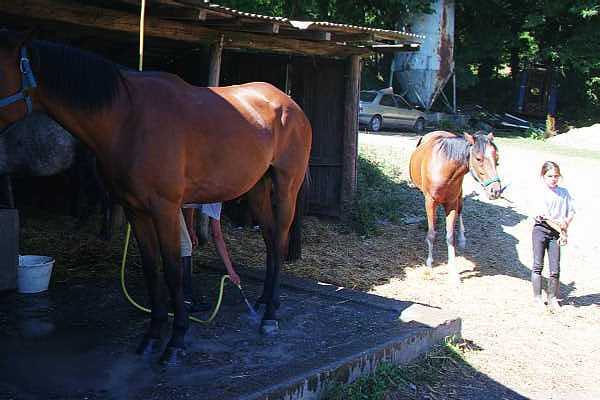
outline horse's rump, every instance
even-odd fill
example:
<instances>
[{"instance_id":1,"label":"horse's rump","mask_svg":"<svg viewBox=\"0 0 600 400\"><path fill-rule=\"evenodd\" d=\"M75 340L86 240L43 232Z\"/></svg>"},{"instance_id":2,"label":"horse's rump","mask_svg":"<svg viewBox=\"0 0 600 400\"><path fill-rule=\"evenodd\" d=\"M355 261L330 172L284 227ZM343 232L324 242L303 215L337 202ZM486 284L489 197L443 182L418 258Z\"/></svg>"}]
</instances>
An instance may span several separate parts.
<instances>
[{"instance_id":1,"label":"horse's rump","mask_svg":"<svg viewBox=\"0 0 600 400\"><path fill-rule=\"evenodd\" d=\"M250 190L273 165L285 169L307 164L312 134L310 124L300 107L287 95L268 83L253 83L241 85L209 88L194 87L168 74L143 74L127 73L125 79L130 90L134 107L140 107L144 115L144 128L135 135L120 135L125 142L119 150L137 148L136 161L132 164L152 165L160 161L159 175L151 178L163 180L163 185L174 185L180 188L182 202L197 202L202 203L231 200ZM141 175L140 171L132 171L131 175ZM147 93L149 87L153 88L150 98ZM172 170L180 171L173 175Z\"/></svg>"}]
</instances>

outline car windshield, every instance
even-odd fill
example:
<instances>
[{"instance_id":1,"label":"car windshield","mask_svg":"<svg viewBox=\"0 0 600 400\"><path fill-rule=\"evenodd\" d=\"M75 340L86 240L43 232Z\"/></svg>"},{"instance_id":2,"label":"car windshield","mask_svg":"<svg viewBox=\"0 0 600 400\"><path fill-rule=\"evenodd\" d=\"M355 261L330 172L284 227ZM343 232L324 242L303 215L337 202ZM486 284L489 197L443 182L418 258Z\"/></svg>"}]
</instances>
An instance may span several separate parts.
<instances>
[{"instance_id":1,"label":"car windshield","mask_svg":"<svg viewBox=\"0 0 600 400\"><path fill-rule=\"evenodd\" d=\"M377 93L376 92L372 92L362 91L364 92L360 92L360 101L365 102L369 102L369 103L373 101L377 95Z\"/></svg>"}]
</instances>

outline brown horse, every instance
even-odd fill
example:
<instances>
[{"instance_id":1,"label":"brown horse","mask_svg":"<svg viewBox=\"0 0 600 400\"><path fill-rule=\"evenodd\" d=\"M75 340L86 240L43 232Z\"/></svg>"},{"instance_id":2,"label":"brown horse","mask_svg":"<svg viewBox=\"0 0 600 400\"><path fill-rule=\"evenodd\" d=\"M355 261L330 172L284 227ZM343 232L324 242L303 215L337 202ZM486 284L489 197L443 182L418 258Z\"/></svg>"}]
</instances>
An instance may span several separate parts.
<instances>
[{"instance_id":1,"label":"brown horse","mask_svg":"<svg viewBox=\"0 0 600 400\"><path fill-rule=\"evenodd\" d=\"M261 226L267 252L267 270L261 302L267 304L260 328L264 334L277 331L276 309L279 305L279 272L296 206L296 199L307 171L312 135L310 123L301 109L289 96L267 83L251 83L237 86L204 88L189 85L178 77L167 73L130 71L100 57L74 48L42 41L29 41L25 35L8 31L0 31L0 129L21 118L30 110L43 110L93 150L107 185L124 207L139 245L152 310L150 325L137 351L150 354L160 348L161 332L168 319L167 304L157 275L160 256L164 264L164 274L175 315L171 338L161 360L167 363L176 362L185 355L184 336L189 324L183 301L178 212L184 203L206 203L233 199L249 191L251 206Z\"/></svg>"},{"instance_id":2,"label":"brown horse","mask_svg":"<svg viewBox=\"0 0 600 400\"><path fill-rule=\"evenodd\" d=\"M448 265L450 269L450 278L455 284L461 282L455 264L455 245L454 228L457 217L459 221L459 246L463 248L466 244L462 214L463 197L462 186L464 175L469 171L475 180L481 184L490 199L498 198L501 193L501 184L496 170L498 159L498 152L493 140L493 133L478 132L474 135L464 133L464 139L449 132L441 131L435 131L427 134L420 139L410 159L410 176L412 181L424 194L428 225L428 232L426 236L428 251L426 264L430 269L433 261L432 249L436 234L435 227L437 206L441 204L444 208L446 216L446 240L448 248Z\"/></svg>"}]
</instances>

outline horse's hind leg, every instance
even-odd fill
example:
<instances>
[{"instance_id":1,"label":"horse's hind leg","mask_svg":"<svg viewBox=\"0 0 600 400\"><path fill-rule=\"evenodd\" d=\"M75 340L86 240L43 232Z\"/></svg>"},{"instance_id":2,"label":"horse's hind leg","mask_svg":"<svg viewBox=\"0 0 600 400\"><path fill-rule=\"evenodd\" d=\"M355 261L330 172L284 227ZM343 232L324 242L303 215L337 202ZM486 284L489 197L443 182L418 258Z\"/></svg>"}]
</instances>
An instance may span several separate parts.
<instances>
[{"instance_id":1,"label":"horse's hind leg","mask_svg":"<svg viewBox=\"0 0 600 400\"><path fill-rule=\"evenodd\" d=\"M168 321L168 315L165 305L163 287L158 277L158 263L160 259L159 246L157 237L153 222L150 216L137 212L126 210L127 217L133 228L134 234L136 238L141 256L144 274L149 295L151 311L151 320L150 325L142 341L137 349L137 354L149 355L161 351L161 338L163 329Z\"/></svg>"},{"instance_id":2,"label":"horse's hind leg","mask_svg":"<svg viewBox=\"0 0 600 400\"><path fill-rule=\"evenodd\" d=\"M433 198L425 195L425 204L427 216L428 227L428 231L426 237L426 241L428 249L428 255L426 260L426 264L428 268L432 268L433 256L432 257L433 249L433 245L436 235L435 227L436 217L436 204Z\"/></svg>"},{"instance_id":3,"label":"horse's hind leg","mask_svg":"<svg viewBox=\"0 0 600 400\"><path fill-rule=\"evenodd\" d=\"M297 196L304 178L305 170L299 171L293 168L287 169L283 167L274 166L272 172L274 200L274 211L275 221L273 254L272 258L273 266L265 283L267 299L266 309L262 319L261 328L261 333L275 333L278 329L278 323L276 317L276 311L279 306L279 275L281 266L283 259L286 255L288 246L289 232L294 218Z\"/></svg>"},{"instance_id":4,"label":"horse's hind leg","mask_svg":"<svg viewBox=\"0 0 600 400\"><path fill-rule=\"evenodd\" d=\"M179 364L185 355L184 344L184 338L189 326L188 313L184 306L183 291L183 273L181 265L180 230L180 206L170 203L156 204L153 213L153 220L160 246L160 250L164 267L164 275L170 295L171 303L174 313L172 331L170 340L161 358L161 363L171 365Z\"/></svg>"},{"instance_id":5,"label":"horse's hind leg","mask_svg":"<svg viewBox=\"0 0 600 400\"><path fill-rule=\"evenodd\" d=\"M271 179L267 177L263 177L251 190L247 195L248 203L253 217L260 225L262 234L266 249L266 268L263 291L262 295L257 300L255 304L255 309L261 304L266 304L271 295L271 285L270 281L273 273L273 258L274 236L274 230L275 226L274 221L273 211L271 203Z\"/></svg>"},{"instance_id":6,"label":"horse's hind leg","mask_svg":"<svg viewBox=\"0 0 600 400\"><path fill-rule=\"evenodd\" d=\"M452 207L453 206L444 205L446 213L446 240L447 244L448 258L449 278L452 283L456 284L460 283L460 280L457 268L456 261L455 246L454 227L456 222L457 216L457 211L456 206Z\"/></svg>"}]
</instances>

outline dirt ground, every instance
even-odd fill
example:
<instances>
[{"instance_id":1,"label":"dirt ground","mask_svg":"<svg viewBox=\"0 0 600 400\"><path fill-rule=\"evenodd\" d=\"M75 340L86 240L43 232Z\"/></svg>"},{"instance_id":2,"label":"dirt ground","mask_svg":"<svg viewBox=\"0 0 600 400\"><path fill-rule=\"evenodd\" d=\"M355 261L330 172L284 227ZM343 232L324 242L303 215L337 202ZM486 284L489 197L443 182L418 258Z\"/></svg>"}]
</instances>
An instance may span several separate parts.
<instances>
[{"instance_id":1,"label":"dirt ground","mask_svg":"<svg viewBox=\"0 0 600 400\"><path fill-rule=\"evenodd\" d=\"M462 286L456 291L447 284L443 240L443 233L438 236L435 258L442 263L435 268L433 278L428 280L422 263L408 268L404 278L393 278L387 283L374 287L372 293L439 306L463 318L463 335L482 349L467 353L466 359L476 370L497 382L528 398L543 399L600 399L597 371L600 366L600 337L597 330L600 325L600 279L597 255L600 250L594 228L598 223L596 202L600 194L598 186L594 184L593 171L600 171L600 159L573 157L547 149L511 144L511 140L499 139L498 143L501 161L500 172L505 183L510 185L505 194L514 204L503 201L490 202L482 196L471 194L480 192L472 179L466 178L464 187L466 196L464 216L467 233L468 246L460 258ZM542 162L549 159L559 162L564 176L563 185L567 187L576 201L577 214L570 231L570 242L562 254L561 288L564 305L559 313L539 312L532 307L529 278L532 259L530 239L531 221L525 217L530 190L536 183ZM413 137L393 136L365 136L360 139L365 144L382 141L408 155L415 143ZM581 135L578 145L587 139L592 147L600 144L600 132ZM469 398L490 398L484 391L481 395ZM556 138L556 142L570 143L564 138ZM443 383L437 387L443 390Z\"/></svg>"},{"instance_id":2,"label":"dirt ground","mask_svg":"<svg viewBox=\"0 0 600 400\"><path fill-rule=\"evenodd\" d=\"M464 356L473 369L466 373L456 371L443 374L442 381L415 397L426 399L599 399L598 371L600 364L600 278L597 255L600 251L595 230L599 222L595 203L600 196L600 189L594 176L600 169L600 153L585 153L585 157L571 154L566 137L539 144L506 138L497 138L500 154L500 173L504 183L509 185L504 195L513 203L504 200L488 201L469 175L464 180L465 201L464 216L468 247L459 254L462 284L457 290L448 284L443 222L441 218L435 247L433 277L425 269L425 222L419 222L424 215L421 193L408 185L407 160L418 139L414 135L397 133L373 135L360 133L361 152L385 152L384 158L396 160L395 173L400 178L396 188L407 200L398 206L400 220L408 223L392 224L382 220L383 235L369 238L340 233L338 227L309 218L305 223L304 260L286 266L287 270L324 281L368 291L384 296L437 306L463 318L463 338L470 340L478 350L468 351ZM525 216L531 188L537 183L541 163L549 159L559 162L564 178L562 184L569 189L576 202L577 214L570 230L569 243L563 250L561 284L563 306L558 313L536 310L531 303L530 269L532 261L531 248L531 221ZM261 245L258 235L242 231L231 231L229 237L234 247L234 257L250 264L262 262L262 255L255 252ZM598 148L600 133L578 134L577 147L586 139L590 148Z\"/></svg>"},{"instance_id":3,"label":"dirt ground","mask_svg":"<svg viewBox=\"0 0 600 400\"><path fill-rule=\"evenodd\" d=\"M376 159L392 160L394 165L386 171L390 173L390 193L401 198L397 205L397 218L393 221L380 221L381 236L361 237L338 223L310 217L303 221L303 260L284 265L284 269L294 274L397 299L437 306L463 319L463 338L470 340L472 350L464 354L471 369L459 368L441 373L441 381L407 398L430 399L600 399L598 372L600 366L600 279L598 257L600 248L595 229L599 224L596 201L600 196L597 174L600 169L600 150L600 135L597 128L576 132L576 140L562 135L543 143L510 138L498 138L501 178L508 187L505 194L509 200L488 201L470 177L465 177L464 188L465 198L464 217L468 248L458 252L462 283L457 290L448 284L443 222L441 217L435 249L433 274L427 274L424 265L426 248L423 200L419 191L408 184L408 159L417 139L414 134L359 134L360 152ZM536 183L542 162L549 159L559 162L564 176L562 184L569 189L576 202L577 214L570 230L569 241L562 254L562 284L563 308L556 314L533 309L529 279L531 264L531 221L525 216L529 193ZM51 219L24 216L23 254L32 251L55 255L60 266L52 277L59 282L65 276L96 274L114 277L120 261L122 234L107 244L61 224L62 232L40 235L37 231L54 232ZM224 219L224 230L233 261L261 269L264 264L264 244L259 233L251 229L235 229ZM217 257L211 244L195 251L195 269L200 270L203 263L213 262ZM139 264L133 248L129 263ZM574 144L589 151L568 147ZM391 398L406 398L403 393Z\"/></svg>"}]
</instances>

